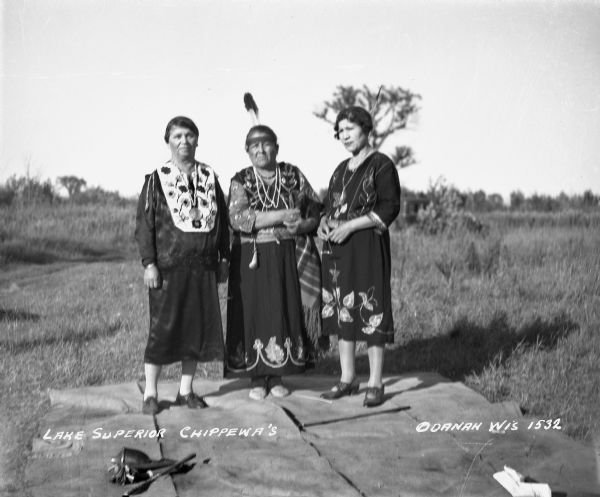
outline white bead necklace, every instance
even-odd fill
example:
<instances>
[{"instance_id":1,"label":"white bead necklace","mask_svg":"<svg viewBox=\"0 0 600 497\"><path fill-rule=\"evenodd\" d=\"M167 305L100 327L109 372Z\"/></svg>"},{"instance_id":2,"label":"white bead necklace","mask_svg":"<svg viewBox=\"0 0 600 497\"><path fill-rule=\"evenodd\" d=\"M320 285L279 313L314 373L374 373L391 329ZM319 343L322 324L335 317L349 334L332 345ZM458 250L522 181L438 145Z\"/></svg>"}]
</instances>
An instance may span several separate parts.
<instances>
[{"instance_id":1,"label":"white bead necklace","mask_svg":"<svg viewBox=\"0 0 600 497\"><path fill-rule=\"evenodd\" d=\"M267 211L269 207L277 209L281 199L286 208L289 208L287 203L281 195L281 173L279 167L276 166L275 174L274 189L272 197L269 196L268 189L262 177L255 166L253 166L254 171L257 182L257 191L259 199L262 205L262 211Z\"/></svg>"}]
</instances>

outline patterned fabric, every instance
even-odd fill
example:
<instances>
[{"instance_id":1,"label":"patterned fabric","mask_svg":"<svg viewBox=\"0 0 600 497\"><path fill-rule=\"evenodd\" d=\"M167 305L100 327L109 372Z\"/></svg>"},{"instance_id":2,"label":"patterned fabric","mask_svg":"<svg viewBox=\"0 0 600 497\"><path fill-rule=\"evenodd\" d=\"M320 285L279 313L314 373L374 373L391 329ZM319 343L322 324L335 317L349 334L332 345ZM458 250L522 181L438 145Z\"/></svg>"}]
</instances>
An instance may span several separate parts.
<instances>
[{"instance_id":1,"label":"patterned fabric","mask_svg":"<svg viewBox=\"0 0 600 497\"><path fill-rule=\"evenodd\" d=\"M175 267L210 267L215 268L219 259L229 258L230 247L227 210L224 196L216 176L214 186L217 212L213 224L213 229L207 232L200 229L192 231L183 231L176 226L157 172L155 171L146 177L138 203L135 236L144 267L150 263L156 263L161 269Z\"/></svg>"},{"instance_id":2,"label":"patterned fabric","mask_svg":"<svg viewBox=\"0 0 600 497\"><path fill-rule=\"evenodd\" d=\"M302 302L304 307L311 307L318 303L320 304L319 299L321 291L321 265L317 247L312 236L298 236L296 240L296 252L297 266L300 284Z\"/></svg>"},{"instance_id":3,"label":"patterned fabric","mask_svg":"<svg viewBox=\"0 0 600 497\"><path fill-rule=\"evenodd\" d=\"M278 163L281 190L274 180L269 185L265 181L266 194L274 205L263 205L254 168L250 167L241 170L232 178L229 197L230 226L234 229L229 287L231 301L228 307L227 353L229 374L240 374L248 376L283 375L302 372L305 367L313 335L320 336L320 275L319 260L312 236L292 236L285 226L258 230L254 229L257 213L298 207L303 218L318 217L322 206L318 197L300 170L291 164ZM254 245L257 249L258 266L251 269L249 265L254 256ZM305 315L317 316L309 322Z\"/></svg>"},{"instance_id":4,"label":"patterned fabric","mask_svg":"<svg viewBox=\"0 0 600 497\"><path fill-rule=\"evenodd\" d=\"M380 230L384 232L398 215L400 202L400 187L396 170L394 165L388 157L378 152L373 152L359 167L352 171L348 167L348 160L343 161L336 169L331 178L325 204L326 215L332 220L350 220L365 215L369 216L377 225Z\"/></svg>"},{"instance_id":5,"label":"patterned fabric","mask_svg":"<svg viewBox=\"0 0 600 497\"><path fill-rule=\"evenodd\" d=\"M177 228L186 232L208 232L213 229L217 212L215 181L215 175L212 169L205 164L197 162L190 178L176 167L172 162L168 161L165 165L157 170L166 201L174 223Z\"/></svg>"},{"instance_id":6,"label":"patterned fabric","mask_svg":"<svg viewBox=\"0 0 600 497\"><path fill-rule=\"evenodd\" d=\"M224 196L217 179L209 168L211 180L215 212L207 210L210 219L204 218L205 224L191 230L185 230L176 225L179 215L174 217L172 208L168 203L158 171L147 175L138 202L135 236L143 264L155 263L160 271L162 286L149 291L150 326L144 361L151 364L167 364L181 360L192 359L201 361L222 360L224 356L221 315L217 286L217 266L219 258L229 258L230 251L227 212ZM197 185L205 184L208 193L208 186L206 182L197 181ZM212 228L206 231L210 223Z\"/></svg>"},{"instance_id":7,"label":"patterned fabric","mask_svg":"<svg viewBox=\"0 0 600 497\"><path fill-rule=\"evenodd\" d=\"M259 251L259 265L255 270L248 267L253 255L253 243L233 243L229 280L229 301L227 311L227 328L226 343L228 376L255 376L274 375L279 376L304 372L307 356L307 339L303 324L303 311L300 296L300 290L296 268L295 245L294 240L284 240L279 243L271 242L260 244Z\"/></svg>"},{"instance_id":8,"label":"patterned fabric","mask_svg":"<svg viewBox=\"0 0 600 497\"><path fill-rule=\"evenodd\" d=\"M308 196L320 206L320 200L304 176L299 169L291 164L282 162L277 165L281 174L281 201L278 208L287 208L300 207L300 200L303 195ZM262 203L258 190L257 181L253 167L247 167L236 174L233 179L244 187L248 198L248 205L252 210L263 211L269 208ZM268 193L273 195L275 187L275 183L271 183L268 187Z\"/></svg>"},{"instance_id":9,"label":"patterned fabric","mask_svg":"<svg viewBox=\"0 0 600 497\"><path fill-rule=\"evenodd\" d=\"M229 212L231 225L235 230L248 235L254 234L256 241L260 243L261 239L255 235L267 232L273 235L268 240L276 239L281 240L290 238L290 234L285 227L276 227L265 230L254 230L254 225L257 213L269 209L262 202L259 194L256 176L253 167L248 167L236 174L232 179L229 198ZM300 209L303 218L312 217L318 218L321 206L321 202L305 177L296 166L286 163L278 164L281 174L281 196L278 207L282 209L296 207ZM302 302L305 307L312 307L320 297L320 259L312 236L299 234L296 238L296 250L299 276L302 293ZM275 194L276 185L272 183L268 187L267 192L272 198Z\"/></svg>"},{"instance_id":10,"label":"patterned fabric","mask_svg":"<svg viewBox=\"0 0 600 497\"><path fill-rule=\"evenodd\" d=\"M398 214L400 206L400 189L397 172L391 160L382 154L375 152L353 171L348 170L346 161L342 162L336 169L331 179L326 200L326 214L330 220L341 222L363 216L367 216L376 223L376 227L355 232L342 244L325 243L322 264L322 309L323 331L324 335L335 335L347 341L366 341L368 346L393 342L394 332L390 289L391 266L390 243L388 227Z\"/></svg>"}]
</instances>

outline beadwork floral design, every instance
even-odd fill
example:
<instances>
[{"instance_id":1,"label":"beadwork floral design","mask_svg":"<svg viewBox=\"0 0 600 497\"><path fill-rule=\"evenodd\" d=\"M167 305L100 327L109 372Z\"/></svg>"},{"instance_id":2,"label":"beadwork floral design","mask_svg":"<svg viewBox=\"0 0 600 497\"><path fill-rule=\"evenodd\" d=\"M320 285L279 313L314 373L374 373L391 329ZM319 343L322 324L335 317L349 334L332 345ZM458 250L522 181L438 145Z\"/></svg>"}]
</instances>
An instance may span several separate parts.
<instances>
[{"instance_id":1,"label":"beadwork floral design","mask_svg":"<svg viewBox=\"0 0 600 497\"><path fill-rule=\"evenodd\" d=\"M273 210L273 205L265 205L264 200L269 199L277 199L275 209L296 207L300 209L301 214L304 218L309 205L320 206L320 200L298 168L291 164L282 162L277 165L278 180L269 185L265 184L266 190L260 193L259 182L253 167L248 167L237 173L231 181L229 196L229 211L231 223L234 230L250 234L253 230L257 212L268 210ZM285 237L288 233L287 228L283 227L268 228L274 233L281 231ZM279 194L275 192L275 188L280 189Z\"/></svg>"},{"instance_id":2,"label":"beadwork floral design","mask_svg":"<svg viewBox=\"0 0 600 497\"><path fill-rule=\"evenodd\" d=\"M216 190L216 181L215 174L209 166L198 162L190 177L181 172L169 163L158 170L158 174L174 224L178 229L188 232L207 232L213 229L217 213ZM190 179L195 188L190 187Z\"/></svg>"},{"instance_id":3,"label":"beadwork floral design","mask_svg":"<svg viewBox=\"0 0 600 497\"><path fill-rule=\"evenodd\" d=\"M354 171L346 181L344 178L348 170L347 163L336 169L331 179L329 193L332 210L330 215L332 219L352 219L361 216L371 210L377 199L374 177L376 172L374 168L367 165L361 176L354 178ZM360 185L351 197L347 196L346 189L352 181L359 181ZM341 191L334 191L331 187L331 185L336 184L341 174ZM356 209L357 204L362 208ZM368 157L365 162L369 161Z\"/></svg>"},{"instance_id":4,"label":"beadwork floral design","mask_svg":"<svg viewBox=\"0 0 600 497\"><path fill-rule=\"evenodd\" d=\"M267 357L269 361L279 363L283 362L284 358L284 353L282 348L277 344L274 336L270 337L269 341L265 350Z\"/></svg>"},{"instance_id":5,"label":"beadwork floral design","mask_svg":"<svg viewBox=\"0 0 600 497\"><path fill-rule=\"evenodd\" d=\"M266 347L263 343L261 339L256 338L252 348L257 352L253 362L247 352L245 355L245 361L247 365L245 368L235 368L230 365L227 366L232 372L251 371L261 362L272 368L276 369L283 368L289 362L297 366L305 366L305 357L304 346L301 340L294 346L290 337L286 338L283 347L278 344L275 336L271 336Z\"/></svg>"},{"instance_id":6,"label":"beadwork floral design","mask_svg":"<svg viewBox=\"0 0 600 497\"><path fill-rule=\"evenodd\" d=\"M330 291L323 287L322 290L322 300L323 302L322 315L323 320L337 316L338 327L341 327L344 322L349 323L354 322L351 311L358 310L358 315L363 323L362 332L368 335L372 334L376 331L384 333L379 327L383 318L383 313L374 313L375 308L378 306L378 302L374 297L374 287L370 287L366 292L357 292L361 301L355 304L355 291L353 290L342 297L340 287L338 283L340 272L334 264L334 268L329 270L332 277L333 289Z\"/></svg>"},{"instance_id":7,"label":"beadwork floral design","mask_svg":"<svg viewBox=\"0 0 600 497\"><path fill-rule=\"evenodd\" d=\"M281 197L288 208L293 196L294 190L297 190L298 180L295 173L295 168L291 164L285 163L281 163L277 166L280 177ZM253 168L249 167L243 171L244 188L248 196L250 208L260 211L266 210L268 206L264 205L264 200L260 195L258 181ZM267 192L275 197L273 190L280 185L272 184L267 187Z\"/></svg>"}]
</instances>

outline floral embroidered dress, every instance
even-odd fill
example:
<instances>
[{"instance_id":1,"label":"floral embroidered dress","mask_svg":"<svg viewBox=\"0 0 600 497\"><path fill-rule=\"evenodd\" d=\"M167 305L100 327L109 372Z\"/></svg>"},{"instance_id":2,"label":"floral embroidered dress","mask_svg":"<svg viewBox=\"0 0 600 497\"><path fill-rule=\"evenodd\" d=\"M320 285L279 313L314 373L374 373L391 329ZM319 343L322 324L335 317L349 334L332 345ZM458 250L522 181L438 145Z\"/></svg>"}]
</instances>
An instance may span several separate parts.
<instances>
[{"instance_id":1,"label":"floral embroidered dress","mask_svg":"<svg viewBox=\"0 0 600 497\"><path fill-rule=\"evenodd\" d=\"M258 189L262 187L252 166L240 171L232 178L229 197L230 224L234 231L233 235L229 282L229 296L226 345L228 375L257 377L266 375L279 376L301 372L305 369L308 346L306 330L303 321L302 293L299 280L296 237L292 236L284 226L257 230L253 226L258 212L298 207L303 217L318 217L321 207L318 197L300 170L291 164L278 163L275 178L270 184L262 182L267 192L261 194ZM320 290L319 273L317 267L314 282L317 296ZM256 246L258 267L250 268Z\"/></svg>"},{"instance_id":2,"label":"floral embroidered dress","mask_svg":"<svg viewBox=\"0 0 600 497\"><path fill-rule=\"evenodd\" d=\"M331 178L325 203L325 215L332 221L344 221L367 215L376 223L376 227L355 232L342 244L325 242L323 246L322 263L322 305L323 334L336 336L349 341L366 341L368 346L393 342L394 330L392 313L390 280L391 272L390 241L388 227L398 215L400 208L400 187L397 172L391 160L383 154L374 151L359 167L352 171L348 168L348 160L343 161L336 169Z\"/></svg>"},{"instance_id":3,"label":"floral embroidered dress","mask_svg":"<svg viewBox=\"0 0 600 497\"><path fill-rule=\"evenodd\" d=\"M143 265L156 264L161 274L162 284L159 289L149 289L150 329L144 359L146 363L161 365L188 359L200 361L223 360L224 350L216 271L220 258L229 258L229 234L225 199L217 178L211 167L198 162L189 178L169 161L146 178L138 203L135 234Z\"/></svg>"}]
</instances>

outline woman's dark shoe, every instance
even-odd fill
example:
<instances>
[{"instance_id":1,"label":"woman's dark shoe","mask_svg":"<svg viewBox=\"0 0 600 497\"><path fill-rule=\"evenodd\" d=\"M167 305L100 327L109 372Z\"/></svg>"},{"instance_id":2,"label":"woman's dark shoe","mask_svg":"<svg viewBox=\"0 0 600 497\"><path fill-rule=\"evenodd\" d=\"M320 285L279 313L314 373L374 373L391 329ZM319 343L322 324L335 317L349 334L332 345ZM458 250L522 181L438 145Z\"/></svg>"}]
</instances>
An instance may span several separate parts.
<instances>
[{"instance_id":1,"label":"woman's dark shoe","mask_svg":"<svg viewBox=\"0 0 600 497\"><path fill-rule=\"evenodd\" d=\"M373 407L381 405L383 403L384 389L383 385L380 387L368 387L365 396L364 400L363 405L367 407Z\"/></svg>"},{"instance_id":2,"label":"woman's dark shoe","mask_svg":"<svg viewBox=\"0 0 600 497\"><path fill-rule=\"evenodd\" d=\"M151 415L155 415L159 412L159 408L158 403L156 397L152 396L149 397L143 400L142 411L143 414Z\"/></svg>"},{"instance_id":3,"label":"woman's dark shoe","mask_svg":"<svg viewBox=\"0 0 600 497\"><path fill-rule=\"evenodd\" d=\"M175 400L175 405L181 406L186 404L188 408L193 409L200 408L200 409L208 407L206 403L203 398L197 395L193 391L186 395L182 395L178 392L177 396Z\"/></svg>"},{"instance_id":4,"label":"woman's dark shoe","mask_svg":"<svg viewBox=\"0 0 600 497\"><path fill-rule=\"evenodd\" d=\"M320 396L322 398L331 400L340 398L347 395L353 395L358 393L359 388L359 384L354 382L346 383L341 381L333 387L330 391L322 393Z\"/></svg>"}]
</instances>

